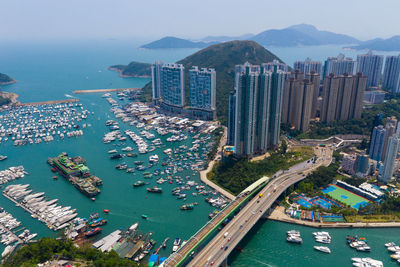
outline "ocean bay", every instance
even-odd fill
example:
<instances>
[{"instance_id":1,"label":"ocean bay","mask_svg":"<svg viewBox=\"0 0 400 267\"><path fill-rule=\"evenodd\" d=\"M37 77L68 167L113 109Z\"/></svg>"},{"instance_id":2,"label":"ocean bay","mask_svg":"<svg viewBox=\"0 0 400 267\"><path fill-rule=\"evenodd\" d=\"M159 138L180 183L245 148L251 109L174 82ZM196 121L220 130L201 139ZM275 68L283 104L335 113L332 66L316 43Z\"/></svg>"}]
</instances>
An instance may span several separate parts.
<instances>
[{"instance_id":1,"label":"ocean bay","mask_svg":"<svg viewBox=\"0 0 400 267\"><path fill-rule=\"evenodd\" d=\"M201 204L192 212L184 213L178 209L183 202L170 195L170 191L175 185L162 185L165 189L163 195L146 194L145 188L134 189L132 183L142 178L123 172L115 170L114 166L117 162L109 160L107 151L114 147L102 143L101 138L108 130L103 123L107 120L116 118L109 111L110 105L98 94L73 95L92 113L85 122L93 125L86 128L84 136L34 145L15 147L10 143L0 145L0 154L8 155L8 159L0 163L0 171L10 166L23 165L30 174L9 184L29 183L34 191L44 191L49 198L58 198L62 205L75 207L81 217L86 216L95 211L101 213L103 209L110 209L110 214L102 216L110 221L104 228L104 234L109 233L116 229L128 227L138 221L142 231L154 231L155 239L160 243L166 236L188 238L200 228L207 220L207 214L213 210L201 197L188 197L187 203L197 201ZM3 90L18 93L22 102L27 102L63 99L74 90L140 87L147 83L150 79L134 78L120 78L118 73L106 70L109 65L127 63L131 60L149 62L161 59L166 62L179 60L192 53L196 49L170 50L138 50L135 44L127 44L120 41L106 41L97 46L93 44L53 45L40 44L28 48L23 45L2 48L0 54L0 69L16 79L18 83L2 87ZM299 248L286 243L284 239L286 230L295 229L301 230L303 236L310 236L314 229L268 221L261 224L256 232L249 235L252 239L246 243L243 253L234 259L231 266L252 266L256 265L287 266L304 266L315 264L323 266L350 265L350 257L363 255L348 248L344 239L346 234L356 233L367 238L372 247L371 257L381 260L386 264L395 264L390 258L383 246L384 242L395 241L400 232L398 229L349 229L329 230L333 237L332 254L321 257L320 253L312 249L312 242L306 242ZM56 156L65 150L71 156L83 156L92 172L103 180L102 192L94 203L62 178L53 182L51 169L46 162L47 158ZM38 232L42 236L56 234L25 212L3 197L0 197L0 205L34 232ZM296 59L302 59L313 54L304 52L305 48L271 48L279 57L291 65ZM315 52L315 59L336 55L341 49L337 47L323 47ZM152 152L134 159L147 161ZM141 214L148 214L149 220L140 219ZM162 155L162 148L153 152ZM170 247L163 253L167 255L170 251ZM283 254L286 262L280 262ZM124 125L124 129L135 128ZM132 142L126 144L134 147Z\"/></svg>"}]
</instances>

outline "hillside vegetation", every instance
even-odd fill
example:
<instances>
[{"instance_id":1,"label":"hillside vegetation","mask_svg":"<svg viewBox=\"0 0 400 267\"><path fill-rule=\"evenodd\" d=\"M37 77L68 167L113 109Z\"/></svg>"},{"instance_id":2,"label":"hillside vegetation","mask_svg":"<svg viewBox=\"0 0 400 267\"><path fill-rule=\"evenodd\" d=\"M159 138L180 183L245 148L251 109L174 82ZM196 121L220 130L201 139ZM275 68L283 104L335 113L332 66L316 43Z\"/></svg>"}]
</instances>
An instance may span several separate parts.
<instances>
[{"instance_id":1,"label":"hillside vegetation","mask_svg":"<svg viewBox=\"0 0 400 267\"><path fill-rule=\"evenodd\" d=\"M89 266L100 267L113 266L118 267L141 266L135 262L125 259L119 258L118 254L114 251L108 253L104 253L99 250L88 247L76 247L71 240L59 240L52 238L41 238L38 242L25 245L17 250L15 254L7 259L2 265L6 267L23 266L36 266L36 264L45 262L55 258L59 258L86 262Z\"/></svg>"},{"instance_id":2,"label":"hillside vegetation","mask_svg":"<svg viewBox=\"0 0 400 267\"><path fill-rule=\"evenodd\" d=\"M138 62L133 61L127 65L114 65L109 67L110 70L112 70L120 72L121 76L124 77L144 77L148 78L151 77L151 64Z\"/></svg>"},{"instance_id":3,"label":"hillside vegetation","mask_svg":"<svg viewBox=\"0 0 400 267\"><path fill-rule=\"evenodd\" d=\"M187 101L189 95L188 70L193 66L212 68L216 69L217 80L216 105L218 118L222 123L226 125L227 121L228 101L229 93L233 90L235 70L235 65L244 63L247 61L253 64L259 64L273 61L275 59L282 62L278 57L254 41L232 41L210 46L199 51L177 62L184 65L185 69L185 94ZM149 101L151 98L151 82L144 87L143 100Z\"/></svg>"},{"instance_id":4,"label":"hillside vegetation","mask_svg":"<svg viewBox=\"0 0 400 267\"><path fill-rule=\"evenodd\" d=\"M8 84L16 82L16 81L7 75L6 74L0 73L0 84Z\"/></svg>"}]
</instances>

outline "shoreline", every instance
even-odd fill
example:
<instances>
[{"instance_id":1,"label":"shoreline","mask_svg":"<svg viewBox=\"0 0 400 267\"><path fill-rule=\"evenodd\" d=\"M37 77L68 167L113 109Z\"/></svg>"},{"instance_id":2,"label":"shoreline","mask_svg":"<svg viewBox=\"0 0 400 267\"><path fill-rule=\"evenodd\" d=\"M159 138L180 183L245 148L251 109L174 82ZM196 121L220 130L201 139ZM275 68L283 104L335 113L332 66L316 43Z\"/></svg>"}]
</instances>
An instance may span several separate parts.
<instances>
[{"instance_id":1,"label":"shoreline","mask_svg":"<svg viewBox=\"0 0 400 267\"><path fill-rule=\"evenodd\" d=\"M0 85L6 85L13 84L17 82L17 80L11 80L13 81L5 82L0 82Z\"/></svg>"},{"instance_id":2,"label":"shoreline","mask_svg":"<svg viewBox=\"0 0 400 267\"><path fill-rule=\"evenodd\" d=\"M109 67L108 70L115 71L119 73L120 75L118 76L125 78L151 78L151 76L149 75L126 75L122 74L122 70L121 70L117 68L113 68Z\"/></svg>"},{"instance_id":3,"label":"shoreline","mask_svg":"<svg viewBox=\"0 0 400 267\"><path fill-rule=\"evenodd\" d=\"M288 216L284 213L284 207L278 205L272 212L271 214L266 217L270 220L276 221L305 226L316 228L400 228L400 222L374 223L361 223L363 222L355 223L321 223L295 219Z\"/></svg>"},{"instance_id":4,"label":"shoreline","mask_svg":"<svg viewBox=\"0 0 400 267\"><path fill-rule=\"evenodd\" d=\"M207 169L200 171L200 177L201 181L214 189L224 196L231 200L231 201L235 199L237 197L232 194L213 182L207 178L207 174L212 170L216 161L217 161L218 153L222 151L222 147L226 144L227 138L227 129L228 128L224 127L224 132L222 137L221 138L220 143L217 150L217 154L212 161L209 162L208 165Z\"/></svg>"}]
</instances>

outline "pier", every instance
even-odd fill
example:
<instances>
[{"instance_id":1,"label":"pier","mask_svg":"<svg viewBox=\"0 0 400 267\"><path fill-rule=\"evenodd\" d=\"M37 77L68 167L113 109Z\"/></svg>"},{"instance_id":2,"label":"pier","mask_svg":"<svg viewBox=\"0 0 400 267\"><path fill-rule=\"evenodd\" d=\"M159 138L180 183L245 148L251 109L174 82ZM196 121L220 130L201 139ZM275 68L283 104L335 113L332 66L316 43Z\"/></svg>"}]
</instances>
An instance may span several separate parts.
<instances>
[{"instance_id":1,"label":"pier","mask_svg":"<svg viewBox=\"0 0 400 267\"><path fill-rule=\"evenodd\" d=\"M22 103L17 103L16 106L31 106L46 105L66 103L72 103L80 101L77 99L65 99L63 100L58 100L46 101L40 102Z\"/></svg>"},{"instance_id":2,"label":"pier","mask_svg":"<svg viewBox=\"0 0 400 267\"><path fill-rule=\"evenodd\" d=\"M75 94L90 93L94 93L111 92L115 92L129 90L141 90L141 88L117 88L115 89L101 89L83 90L76 90L72 92Z\"/></svg>"}]
</instances>

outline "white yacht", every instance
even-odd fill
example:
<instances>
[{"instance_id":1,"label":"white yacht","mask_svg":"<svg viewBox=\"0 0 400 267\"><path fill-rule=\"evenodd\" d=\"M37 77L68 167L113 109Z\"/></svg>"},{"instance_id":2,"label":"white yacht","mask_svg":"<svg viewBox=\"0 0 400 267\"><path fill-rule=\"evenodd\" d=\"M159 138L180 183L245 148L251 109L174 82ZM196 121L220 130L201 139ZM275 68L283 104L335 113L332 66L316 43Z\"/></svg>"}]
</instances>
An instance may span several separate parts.
<instances>
[{"instance_id":1,"label":"white yacht","mask_svg":"<svg viewBox=\"0 0 400 267\"><path fill-rule=\"evenodd\" d=\"M314 250L315 249L322 252L327 253L331 253L331 251L328 247L322 246L314 246Z\"/></svg>"}]
</instances>

